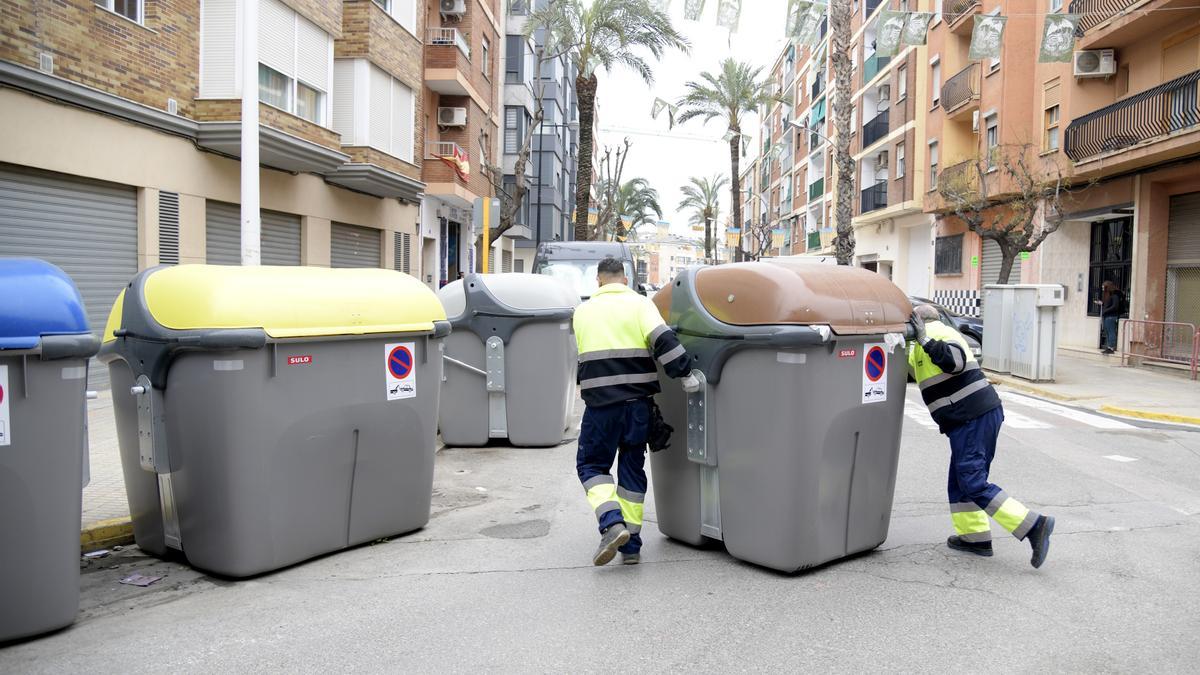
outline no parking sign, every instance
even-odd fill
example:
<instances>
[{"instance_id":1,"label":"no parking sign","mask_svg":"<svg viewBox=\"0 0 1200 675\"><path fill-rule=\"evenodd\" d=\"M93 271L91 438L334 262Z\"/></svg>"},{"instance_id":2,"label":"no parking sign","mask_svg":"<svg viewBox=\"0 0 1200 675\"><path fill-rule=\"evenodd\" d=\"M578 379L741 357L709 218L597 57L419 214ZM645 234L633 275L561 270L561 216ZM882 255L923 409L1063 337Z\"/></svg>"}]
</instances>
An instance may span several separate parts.
<instances>
[{"instance_id":1,"label":"no parking sign","mask_svg":"<svg viewBox=\"0 0 1200 675\"><path fill-rule=\"evenodd\" d=\"M386 397L388 401L401 399L412 398L416 397L415 374L414 343L385 344Z\"/></svg>"},{"instance_id":2,"label":"no parking sign","mask_svg":"<svg viewBox=\"0 0 1200 675\"><path fill-rule=\"evenodd\" d=\"M887 401L887 369L888 351L885 344L878 343L864 345L862 391L862 404Z\"/></svg>"}]
</instances>

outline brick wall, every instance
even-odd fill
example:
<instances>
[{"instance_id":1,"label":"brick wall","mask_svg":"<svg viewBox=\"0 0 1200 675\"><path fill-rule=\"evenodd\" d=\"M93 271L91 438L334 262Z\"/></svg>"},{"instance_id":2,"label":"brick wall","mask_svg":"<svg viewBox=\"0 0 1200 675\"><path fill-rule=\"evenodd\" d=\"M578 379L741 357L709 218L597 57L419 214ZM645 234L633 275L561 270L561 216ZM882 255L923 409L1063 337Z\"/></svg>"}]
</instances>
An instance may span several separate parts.
<instances>
[{"instance_id":1,"label":"brick wall","mask_svg":"<svg viewBox=\"0 0 1200 675\"><path fill-rule=\"evenodd\" d=\"M180 115L191 116L198 87L199 57L199 0L145 0L145 25L139 25L98 7L90 0L0 0L0 59L33 68L38 67L38 52L44 51L54 55L54 75L160 109L166 109L168 97L177 99Z\"/></svg>"},{"instance_id":2,"label":"brick wall","mask_svg":"<svg viewBox=\"0 0 1200 675\"><path fill-rule=\"evenodd\" d=\"M334 150L341 150L340 136L331 130L261 102L259 108L259 117L260 123ZM241 119L240 110L241 101L237 99L206 99L195 101L194 119L202 122L225 121L237 121Z\"/></svg>"},{"instance_id":3,"label":"brick wall","mask_svg":"<svg viewBox=\"0 0 1200 675\"><path fill-rule=\"evenodd\" d=\"M455 47L426 47L426 67L437 68L457 67L470 76L469 81L489 109L496 104L499 84L499 62L504 49L503 36L498 33L483 8L484 3L490 8L493 16L500 17L500 0L467 0L466 13L461 19L441 19L438 0L427 0L426 6L429 28L442 27L457 28L464 36L470 46L471 57L468 61ZM485 36L490 45L489 73L485 76L482 70L482 59L483 43ZM452 60L456 61L447 65L434 65L429 59Z\"/></svg>"},{"instance_id":4,"label":"brick wall","mask_svg":"<svg viewBox=\"0 0 1200 675\"><path fill-rule=\"evenodd\" d=\"M491 183L481 170L480 145L480 132L485 129L494 144L498 132L497 127L478 105L468 96L441 96L434 94L430 97L434 103L430 107L430 114L436 115L436 107L467 107L468 126L457 128L439 128L434 124L428 128L435 130L429 141L455 142L467 151L471 164L471 172L469 180L464 183L442 162L434 160L426 161L423 166L425 183L456 182L480 196L488 196L492 194Z\"/></svg>"},{"instance_id":5,"label":"brick wall","mask_svg":"<svg viewBox=\"0 0 1200 675\"><path fill-rule=\"evenodd\" d=\"M422 180L422 170L420 166L415 166L374 148L366 147L347 147L340 149L351 156L351 162L372 164L416 180ZM424 153L417 153L414 157L419 164Z\"/></svg>"},{"instance_id":6,"label":"brick wall","mask_svg":"<svg viewBox=\"0 0 1200 675\"><path fill-rule=\"evenodd\" d=\"M342 28L342 2L334 0L280 0L285 4L321 28L335 38L340 36Z\"/></svg>"}]
</instances>

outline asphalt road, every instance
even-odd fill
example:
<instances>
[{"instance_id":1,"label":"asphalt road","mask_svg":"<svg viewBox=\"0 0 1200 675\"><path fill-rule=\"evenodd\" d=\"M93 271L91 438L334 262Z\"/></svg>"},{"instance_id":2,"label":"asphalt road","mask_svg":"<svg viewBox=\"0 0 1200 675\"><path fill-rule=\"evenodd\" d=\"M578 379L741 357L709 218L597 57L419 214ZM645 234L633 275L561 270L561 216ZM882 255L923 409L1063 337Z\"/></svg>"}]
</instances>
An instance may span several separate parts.
<instances>
[{"instance_id":1,"label":"asphalt road","mask_svg":"<svg viewBox=\"0 0 1200 675\"><path fill-rule=\"evenodd\" d=\"M950 529L944 495L947 447L910 390L889 540L874 552L797 575L784 575L741 563L718 549L701 550L674 543L657 533L653 504L648 507L642 566L592 568L589 559L598 535L573 471L574 443L551 449L448 449L439 456L432 520L421 532L325 557L256 579L232 582L207 576L180 564L147 558L134 547L85 566L83 605L78 623L56 634L0 649L0 672L156 671L161 672L329 671L450 672L819 671L1194 672L1200 639L1200 432L1141 427L1010 394L1004 399L1009 417L993 469L993 479L1028 505L1058 517L1050 558L1041 571L1030 568L1028 546L996 531L996 557L987 560L948 551L943 543ZM146 589L116 583L132 570L166 577Z\"/></svg>"}]
</instances>

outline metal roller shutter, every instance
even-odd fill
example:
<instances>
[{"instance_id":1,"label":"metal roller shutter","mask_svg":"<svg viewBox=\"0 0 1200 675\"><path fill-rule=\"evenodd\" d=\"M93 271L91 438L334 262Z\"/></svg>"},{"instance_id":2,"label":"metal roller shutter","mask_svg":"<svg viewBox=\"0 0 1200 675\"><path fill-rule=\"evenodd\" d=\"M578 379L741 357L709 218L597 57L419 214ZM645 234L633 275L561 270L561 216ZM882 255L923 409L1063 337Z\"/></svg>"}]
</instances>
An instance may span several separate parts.
<instances>
[{"instance_id":1,"label":"metal roller shutter","mask_svg":"<svg viewBox=\"0 0 1200 675\"><path fill-rule=\"evenodd\" d=\"M92 329L98 335L102 332L113 302L122 289L137 272L137 200L135 188L7 166L0 166L0 255L41 258L62 268L74 281L80 290ZM108 387L108 369L94 362L90 369L89 386L95 390Z\"/></svg>"},{"instance_id":2,"label":"metal roller shutter","mask_svg":"<svg viewBox=\"0 0 1200 675\"><path fill-rule=\"evenodd\" d=\"M981 285L998 284L1003 255L999 246L994 240L984 238L983 243L981 261ZM1014 261L1010 275L1007 283L1012 284L1021 283L1021 259L1019 255Z\"/></svg>"},{"instance_id":3,"label":"metal roller shutter","mask_svg":"<svg viewBox=\"0 0 1200 675\"><path fill-rule=\"evenodd\" d=\"M241 261L240 236L240 209L239 205L208 200L206 204L206 261L211 264L239 265ZM299 216L268 211L261 211L261 264L266 265L279 265L292 266L301 264L301 226Z\"/></svg>"},{"instance_id":4,"label":"metal roller shutter","mask_svg":"<svg viewBox=\"0 0 1200 675\"><path fill-rule=\"evenodd\" d=\"M1170 198L1168 230L1168 241L1167 264L1171 266L1181 265L1188 266L1200 266L1200 192L1174 196Z\"/></svg>"},{"instance_id":5,"label":"metal roller shutter","mask_svg":"<svg viewBox=\"0 0 1200 675\"><path fill-rule=\"evenodd\" d=\"M334 222L331 226L331 268L379 268L381 264L381 237L380 230Z\"/></svg>"}]
</instances>

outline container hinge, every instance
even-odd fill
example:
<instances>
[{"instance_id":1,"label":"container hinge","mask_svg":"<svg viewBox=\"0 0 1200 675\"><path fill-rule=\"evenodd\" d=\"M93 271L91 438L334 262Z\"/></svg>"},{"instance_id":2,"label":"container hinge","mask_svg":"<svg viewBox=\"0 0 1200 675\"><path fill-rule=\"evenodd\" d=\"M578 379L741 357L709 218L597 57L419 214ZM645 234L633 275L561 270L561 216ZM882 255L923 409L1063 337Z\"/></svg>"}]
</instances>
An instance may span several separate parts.
<instances>
[{"instance_id":1,"label":"container hinge","mask_svg":"<svg viewBox=\"0 0 1200 675\"><path fill-rule=\"evenodd\" d=\"M689 460L701 464L712 466L717 464L715 446L710 447L710 440L714 437L713 416L709 398L710 388L702 371L693 371L702 385L699 391L687 394L687 455Z\"/></svg>"},{"instance_id":2,"label":"container hinge","mask_svg":"<svg viewBox=\"0 0 1200 675\"><path fill-rule=\"evenodd\" d=\"M130 392L137 400L139 459L142 469L156 473L165 543L175 549L182 550L181 545L178 516L171 477L171 470L166 440L165 409L162 391L152 386L147 375L139 375Z\"/></svg>"},{"instance_id":3,"label":"container hinge","mask_svg":"<svg viewBox=\"0 0 1200 675\"><path fill-rule=\"evenodd\" d=\"M501 338L496 335L488 338L485 344L486 385L489 401L489 438L504 438L508 437L505 380L505 353L504 344Z\"/></svg>"}]
</instances>

